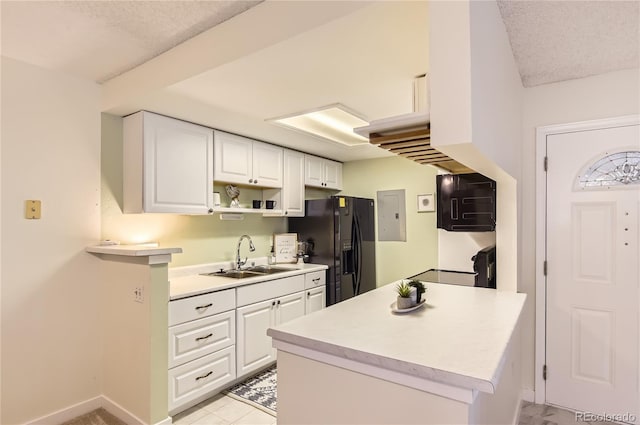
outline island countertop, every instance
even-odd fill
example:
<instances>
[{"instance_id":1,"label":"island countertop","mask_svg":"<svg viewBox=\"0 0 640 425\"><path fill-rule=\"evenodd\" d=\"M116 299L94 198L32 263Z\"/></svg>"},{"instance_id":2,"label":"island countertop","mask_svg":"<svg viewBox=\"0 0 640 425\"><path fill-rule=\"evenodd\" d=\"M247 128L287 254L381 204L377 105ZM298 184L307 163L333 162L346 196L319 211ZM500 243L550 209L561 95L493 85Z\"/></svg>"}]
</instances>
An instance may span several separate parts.
<instances>
[{"instance_id":1,"label":"island countertop","mask_svg":"<svg viewBox=\"0 0 640 425\"><path fill-rule=\"evenodd\" d=\"M335 358L407 375L408 380L422 379L466 389L494 393L502 370L506 351L519 319L527 295L490 289L432 283L426 283L426 304L411 313L395 314L390 309L396 298L395 288L397 281L309 315L267 330L277 347L279 343L326 356L328 364Z\"/></svg>"}]
</instances>

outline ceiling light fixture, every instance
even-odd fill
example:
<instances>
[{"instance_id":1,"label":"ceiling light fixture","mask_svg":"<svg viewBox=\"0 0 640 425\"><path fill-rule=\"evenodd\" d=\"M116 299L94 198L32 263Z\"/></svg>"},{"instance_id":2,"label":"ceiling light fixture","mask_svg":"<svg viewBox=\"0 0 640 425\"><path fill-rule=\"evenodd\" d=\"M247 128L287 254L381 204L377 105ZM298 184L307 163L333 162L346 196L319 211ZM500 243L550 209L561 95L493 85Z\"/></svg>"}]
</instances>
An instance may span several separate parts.
<instances>
[{"instance_id":1,"label":"ceiling light fixture","mask_svg":"<svg viewBox=\"0 0 640 425\"><path fill-rule=\"evenodd\" d=\"M368 138L358 135L353 132L354 128L368 125L368 122L360 117L353 111L340 104L334 104L319 108L309 111L266 120L275 124L348 146L356 146L366 144L369 142Z\"/></svg>"}]
</instances>

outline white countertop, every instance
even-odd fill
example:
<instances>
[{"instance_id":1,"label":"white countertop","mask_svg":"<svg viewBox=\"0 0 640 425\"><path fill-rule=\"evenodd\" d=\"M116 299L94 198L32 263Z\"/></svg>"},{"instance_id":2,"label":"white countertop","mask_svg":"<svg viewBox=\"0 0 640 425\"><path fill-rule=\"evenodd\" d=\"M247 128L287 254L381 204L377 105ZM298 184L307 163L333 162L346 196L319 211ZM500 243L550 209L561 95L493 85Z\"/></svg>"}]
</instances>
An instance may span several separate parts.
<instances>
[{"instance_id":1,"label":"white countertop","mask_svg":"<svg viewBox=\"0 0 640 425\"><path fill-rule=\"evenodd\" d=\"M221 268L213 265L205 266L190 266L188 270L191 274L184 275L182 271L178 272L170 270L170 300L174 300L187 297L220 290L271 280L328 269L326 265L321 265L307 263L303 264L279 264L273 265L279 268L290 268L290 271L239 279L220 276L204 276L199 273L215 272Z\"/></svg>"},{"instance_id":2,"label":"white countertop","mask_svg":"<svg viewBox=\"0 0 640 425\"><path fill-rule=\"evenodd\" d=\"M172 247L162 247L146 245L98 245L86 247L86 251L91 253L127 256L135 256L139 257L146 256L163 255L177 253L183 253L182 248Z\"/></svg>"},{"instance_id":3,"label":"white countertop","mask_svg":"<svg viewBox=\"0 0 640 425\"><path fill-rule=\"evenodd\" d=\"M87 251L96 254L121 255L127 257L148 257L156 255L162 255L179 254L182 252L182 248L168 247L160 247L156 245L93 245L84 249Z\"/></svg>"},{"instance_id":4,"label":"white countertop","mask_svg":"<svg viewBox=\"0 0 640 425\"><path fill-rule=\"evenodd\" d=\"M410 313L392 314L390 306L396 299L395 282L329 307L321 311L269 329L267 333L274 338L274 345L279 341L318 353L369 365L394 372L411 375L411 379L421 378L461 388L493 393L498 382L505 352L522 310L526 295L480 288L431 283L426 283L426 305Z\"/></svg>"}]
</instances>

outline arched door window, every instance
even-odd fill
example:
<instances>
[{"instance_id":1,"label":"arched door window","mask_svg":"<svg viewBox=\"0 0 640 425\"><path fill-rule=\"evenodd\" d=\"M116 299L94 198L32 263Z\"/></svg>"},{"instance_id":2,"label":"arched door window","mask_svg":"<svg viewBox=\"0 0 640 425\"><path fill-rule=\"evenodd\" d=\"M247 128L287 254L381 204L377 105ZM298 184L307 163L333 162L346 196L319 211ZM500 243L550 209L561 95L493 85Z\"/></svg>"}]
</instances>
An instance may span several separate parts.
<instances>
[{"instance_id":1,"label":"arched door window","mask_svg":"<svg viewBox=\"0 0 640 425\"><path fill-rule=\"evenodd\" d=\"M597 160L578 176L578 187L581 189L607 189L615 187L622 188L633 186L640 185L640 151L624 151L610 154Z\"/></svg>"}]
</instances>

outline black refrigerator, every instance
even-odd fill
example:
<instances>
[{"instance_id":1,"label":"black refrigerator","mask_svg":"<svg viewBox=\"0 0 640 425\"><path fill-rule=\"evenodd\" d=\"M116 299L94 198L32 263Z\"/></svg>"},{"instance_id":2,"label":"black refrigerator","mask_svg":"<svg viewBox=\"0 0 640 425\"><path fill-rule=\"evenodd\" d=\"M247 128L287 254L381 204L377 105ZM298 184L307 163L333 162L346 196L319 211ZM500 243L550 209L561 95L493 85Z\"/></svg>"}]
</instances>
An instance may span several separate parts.
<instances>
[{"instance_id":1,"label":"black refrigerator","mask_svg":"<svg viewBox=\"0 0 640 425\"><path fill-rule=\"evenodd\" d=\"M288 218L289 232L298 233L298 240L308 242L309 262L327 265L326 304L331 305L376 288L375 250L374 199L340 196L333 196L327 199L309 200L305 201L305 217Z\"/></svg>"}]
</instances>

